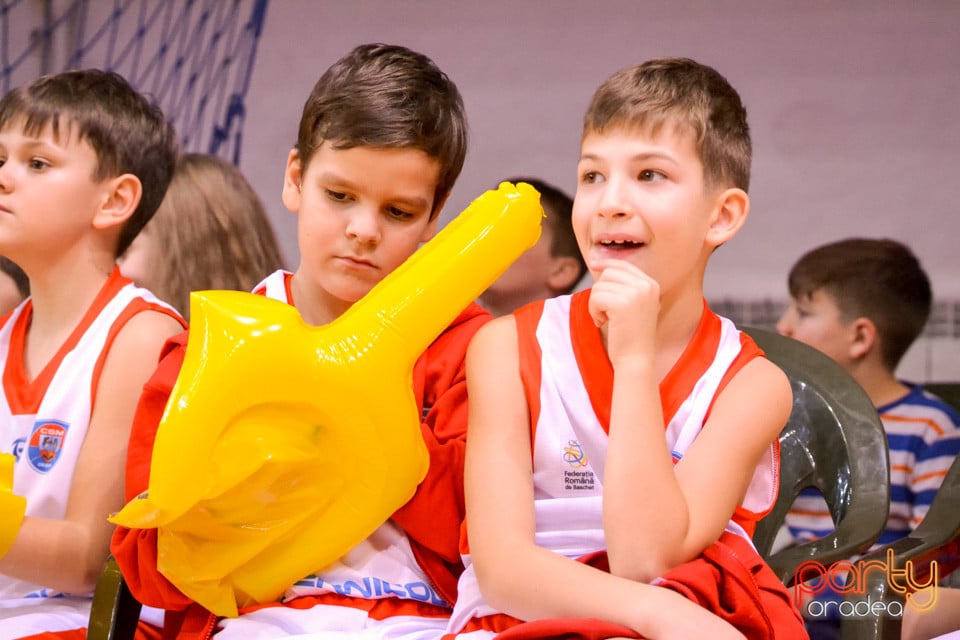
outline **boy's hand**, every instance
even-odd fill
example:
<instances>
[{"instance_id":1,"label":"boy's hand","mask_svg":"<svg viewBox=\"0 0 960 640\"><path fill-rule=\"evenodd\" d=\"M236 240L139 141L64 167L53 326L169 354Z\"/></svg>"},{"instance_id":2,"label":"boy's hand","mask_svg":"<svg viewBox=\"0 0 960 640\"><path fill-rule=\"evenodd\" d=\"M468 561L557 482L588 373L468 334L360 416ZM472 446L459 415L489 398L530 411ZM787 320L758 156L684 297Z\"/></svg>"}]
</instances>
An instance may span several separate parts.
<instances>
[{"instance_id":1,"label":"boy's hand","mask_svg":"<svg viewBox=\"0 0 960 640\"><path fill-rule=\"evenodd\" d=\"M656 327L660 303L660 288L658 283L633 264L620 260L607 260L591 267L601 271L591 290L588 309L598 327L606 326L607 350L614 369L620 365L635 359L651 363L654 355Z\"/></svg>"}]
</instances>

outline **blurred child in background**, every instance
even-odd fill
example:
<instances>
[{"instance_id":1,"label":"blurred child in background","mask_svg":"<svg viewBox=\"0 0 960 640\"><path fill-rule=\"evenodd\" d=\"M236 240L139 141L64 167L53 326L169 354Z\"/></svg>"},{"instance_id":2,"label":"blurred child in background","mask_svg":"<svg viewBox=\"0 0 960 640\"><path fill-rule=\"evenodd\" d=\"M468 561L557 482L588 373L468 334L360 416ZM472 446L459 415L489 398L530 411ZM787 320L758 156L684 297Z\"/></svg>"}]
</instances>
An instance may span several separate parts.
<instances>
[{"instance_id":1,"label":"blurred child in background","mask_svg":"<svg viewBox=\"0 0 960 640\"><path fill-rule=\"evenodd\" d=\"M514 177L506 180L512 183L525 182L532 185L540 194L545 217L541 235L536 245L524 253L479 298L480 304L495 316L504 315L529 302L565 294L571 293L587 272L586 265L579 251L571 220L573 201L568 195L556 187L540 179L525 177Z\"/></svg>"},{"instance_id":2,"label":"blurred child in background","mask_svg":"<svg viewBox=\"0 0 960 640\"><path fill-rule=\"evenodd\" d=\"M211 155L191 153L182 155L178 160L170 186L155 216L120 260L121 272L176 308L188 319L190 291L217 289L249 291L267 274L284 266L274 231L258 196L237 167L225 160Z\"/></svg>"}]
</instances>

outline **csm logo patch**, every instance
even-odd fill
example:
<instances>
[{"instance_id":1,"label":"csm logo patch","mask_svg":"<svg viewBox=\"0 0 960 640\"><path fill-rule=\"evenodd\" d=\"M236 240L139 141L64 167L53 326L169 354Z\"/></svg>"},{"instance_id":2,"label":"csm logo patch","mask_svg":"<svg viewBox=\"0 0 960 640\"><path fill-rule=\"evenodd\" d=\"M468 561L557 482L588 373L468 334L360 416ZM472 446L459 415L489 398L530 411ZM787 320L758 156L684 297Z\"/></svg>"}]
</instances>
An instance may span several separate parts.
<instances>
[{"instance_id":1,"label":"csm logo patch","mask_svg":"<svg viewBox=\"0 0 960 640\"><path fill-rule=\"evenodd\" d=\"M63 422L55 420L38 420L34 425L27 446L27 458L31 466L39 473L47 473L55 464L61 454L69 425Z\"/></svg>"}]
</instances>

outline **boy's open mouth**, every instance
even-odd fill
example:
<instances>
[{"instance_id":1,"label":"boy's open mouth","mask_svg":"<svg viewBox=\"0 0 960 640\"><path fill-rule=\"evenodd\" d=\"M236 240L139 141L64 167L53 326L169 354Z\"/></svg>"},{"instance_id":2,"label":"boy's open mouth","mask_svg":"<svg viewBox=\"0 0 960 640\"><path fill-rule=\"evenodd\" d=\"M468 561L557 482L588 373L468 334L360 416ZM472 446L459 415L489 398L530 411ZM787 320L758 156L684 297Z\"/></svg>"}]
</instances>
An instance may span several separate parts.
<instances>
[{"instance_id":1,"label":"boy's open mouth","mask_svg":"<svg viewBox=\"0 0 960 640\"><path fill-rule=\"evenodd\" d=\"M601 241L599 244L604 247L615 250L621 250L634 249L643 246L643 243L627 240L612 240L608 241Z\"/></svg>"}]
</instances>

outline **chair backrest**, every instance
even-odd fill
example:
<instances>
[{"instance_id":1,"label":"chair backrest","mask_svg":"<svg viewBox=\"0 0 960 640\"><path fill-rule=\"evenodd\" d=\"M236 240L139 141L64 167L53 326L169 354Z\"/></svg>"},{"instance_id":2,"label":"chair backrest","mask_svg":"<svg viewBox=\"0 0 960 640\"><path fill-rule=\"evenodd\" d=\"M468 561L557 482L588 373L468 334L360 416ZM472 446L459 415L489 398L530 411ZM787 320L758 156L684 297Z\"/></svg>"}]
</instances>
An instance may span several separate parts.
<instances>
[{"instance_id":1,"label":"chair backrest","mask_svg":"<svg viewBox=\"0 0 960 640\"><path fill-rule=\"evenodd\" d=\"M937 564L939 579L960 565L960 458L956 458L950 467L926 515L917 528L906 536L863 557L862 562L878 562L896 571L907 570L916 584L927 584L932 564ZM861 600L882 605L869 608L869 614L856 617L844 622L842 640L898 640L901 636L901 615L906 606L904 594L889 584L887 571L871 571L864 576L863 584L856 594L847 594L852 606ZM930 383L923 386L960 411L960 383Z\"/></svg>"},{"instance_id":2,"label":"chair backrest","mask_svg":"<svg viewBox=\"0 0 960 640\"><path fill-rule=\"evenodd\" d=\"M765 560L786 585L792 585L798 567L806 561L817 561L826 567L831 563L866 551L885 529L889 507L889 460L886 437L876 409L862 388L831 359L812 347L769 331L747 327L743 329L788 376L794 393L792 412L780 436L781 458L779 495L772 512L758 524L753 540ZM837 527L833 533L820 539L770 553L775 537L797 495L806 487L815 487L823 494Z\"/></svg>"}]
</instances>

